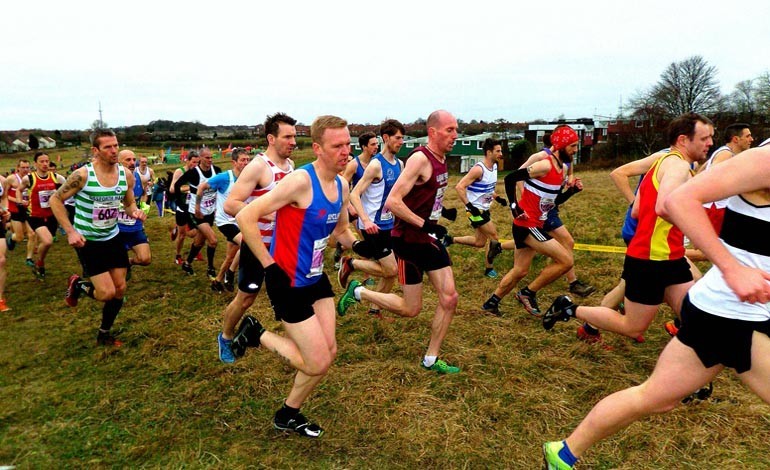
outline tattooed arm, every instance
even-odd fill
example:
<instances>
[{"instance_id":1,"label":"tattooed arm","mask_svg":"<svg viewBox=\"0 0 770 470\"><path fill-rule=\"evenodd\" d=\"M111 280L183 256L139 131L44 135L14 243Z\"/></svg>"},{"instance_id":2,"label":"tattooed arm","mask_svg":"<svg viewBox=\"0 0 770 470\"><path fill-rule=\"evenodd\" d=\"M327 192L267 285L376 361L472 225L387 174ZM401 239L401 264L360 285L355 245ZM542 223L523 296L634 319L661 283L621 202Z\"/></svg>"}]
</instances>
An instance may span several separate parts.
<instances>
[{"instance_id":1,"label":"tattooed arm","mask_svg":"<svg viewBox=\"0 0 770 470\"><path fill-rule=\"evenodd\" d=\"M67 233L68 243L72 246L77 248L82 247L85 243L84 237L74 229L73 225L70 223L66 209L64 206L64 201L73 196L83 188L87 179L86 167L82 167L71 174L64 183L55 193L50 199L50 206L53 213L62 229Z\"/></svg>"}]
</instances>

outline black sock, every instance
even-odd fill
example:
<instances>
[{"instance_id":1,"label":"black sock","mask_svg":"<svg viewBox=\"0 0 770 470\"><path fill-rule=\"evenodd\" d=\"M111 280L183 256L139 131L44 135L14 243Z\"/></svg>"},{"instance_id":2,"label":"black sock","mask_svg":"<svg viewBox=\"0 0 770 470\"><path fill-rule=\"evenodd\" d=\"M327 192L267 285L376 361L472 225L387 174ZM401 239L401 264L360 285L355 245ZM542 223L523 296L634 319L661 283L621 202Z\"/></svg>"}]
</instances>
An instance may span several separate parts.
<instances>
[{"instance_id":1,"label":"black sock","mask_svg":"<svg viewBox=\"0 0 770 470\"><path fill-rule=\"evenodd\" d=\"M207 246L207 253L208 267L210 268L214 268L214 260L216 247Z\"/></svg>"},{"instance_id":2,"label":"black sock","mask_svg":"<svg viewBox=\"0 0 770 470\"><path fill-rule=\"evenodd\" d=\"M102 313L102 320L100 328L103 331L109 331L111 328L123 304L123 298L118 299L112 299L105 302Z\"/></svg>"},{"instance_id":3,"label":"black sock","mask_svg":"<svg viewBox=\"0 0 770 470\"><path fill-rule=\"evenodd\" d=\"M89 281L81 280L77 282L77 289L78 289L89 297L94 298L93 290L94 290L93 284Z\"/></svg>"},{"instance_id":4,"label":"black sock","mask_svg":"<svg viewBox=\"0 0 770 470\"><path fill-rule=\"evenodd\" d=\"M191 264L202 249L203 245L198 246L194 244L192 244L188 255L187 262L189 264Z\"/></svg>"},{"instance_id":5,"label":"black sock","mask_svg":"<svg viewBox=\"0 0 770 470\"><path fill-rule=\"evenodd\" d=\"M586 332L587 333L591 335L597 335L599 334L599 330L593 327L587 323L584 323L584 329Z\"/></svg>"},{"instance_id":6,"label":"black sock","mask_svg":"<svg viewBox=\"0 0 770 470\"><path fill-rule=\"evenodd\" d=\"M275 417L279 421L285 423L294 418L299 412L299 408L290 407L284 402L282 408L277 411Z\"/></svg>"}]
</instances>

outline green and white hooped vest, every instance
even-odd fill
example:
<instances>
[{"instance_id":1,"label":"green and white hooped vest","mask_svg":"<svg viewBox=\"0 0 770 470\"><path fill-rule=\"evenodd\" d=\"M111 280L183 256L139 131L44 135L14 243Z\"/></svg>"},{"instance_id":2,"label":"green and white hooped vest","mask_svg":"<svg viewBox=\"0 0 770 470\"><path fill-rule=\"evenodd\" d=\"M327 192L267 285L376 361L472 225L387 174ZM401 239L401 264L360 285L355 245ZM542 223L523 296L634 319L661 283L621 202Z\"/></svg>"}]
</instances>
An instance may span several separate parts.
<instances>
[{"instance_id":1,"label":"green and white hooped vest","mask_svg":"<svg viewBox=\"0 0 770 470\"><path fill-rule=\"evenodd\" d=\"M85 185L75 196L75 211L74 228L89 241L103 241L111 239L118 234L119 230L117 223L120 204L129 189L123 165L117 165L119 171L117 184L112 187L104 187L98 181L93 166L90 162L86 167L88 176Z\"/></svg>"}]
</instances>

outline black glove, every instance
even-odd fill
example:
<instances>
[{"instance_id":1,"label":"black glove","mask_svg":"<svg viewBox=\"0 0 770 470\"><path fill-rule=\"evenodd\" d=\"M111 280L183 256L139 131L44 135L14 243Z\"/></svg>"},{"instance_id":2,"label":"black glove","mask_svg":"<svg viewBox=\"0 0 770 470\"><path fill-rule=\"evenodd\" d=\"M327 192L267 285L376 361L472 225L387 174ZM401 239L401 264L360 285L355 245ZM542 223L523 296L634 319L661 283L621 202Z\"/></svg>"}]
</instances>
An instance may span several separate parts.
<instances>
[{"instance_id":1,"label":"black glove","mask_svg":"<svg viewBox=\"0 0 770 470\"><path fill-rule=\"evenodd\" d=\"M288 275L277 263L274 263L265 268L265 280L267 293L272 302L274 296L286 295L286 291L291 287L291 280Z\"/></svg>"},{"instance_id":2,"label":"black glove","mask_svg":"<svg viewBox=\"0 0 770 470\"><path fill-rule=\"evenodd\" d=\"M421 231L427 233L432 236L439 240L443 239L447 234L447 229L443 226L435 223L431 223L426 220L424 224L421 228Z\"/></svg>"},{"instance_id":3,"label":"black glove","mask_svg":"<svg viewBox=\"0 0 770 470\"><path fill-rule=\"evenodd\" d=\"M470 202L465 205L467 211L471 213L471 215L477 217L481 215L481 213L478 208L477 208Z\"/></svg>"},{"instance_id":4,"label":"black glove","mask_svg":"<svg viewBox=\"0 0 770 470\"><path fill-rule=\"evenodd\" d=\"M510 206L512 214L514 218L518 218L522 217L526 215L526 213L519 205L514 202Z\"/></svg>"},{"instance_id":5,"label":"black glove","mask_svg":"<svg viewBox=\"0 0 770 470\"><path fill-rule=\"evenodd\" d=\"M498 197L495 197L495 201L504 206L508 206L508 201L504 198L500 196L496 196Z\"/></svg>"},{"instance_id":6,"label":"black glove","mask_svg":"<svg viewBox=\"0 0 770 470\"><path fill-rule=\"evenodd\" d=\"M457 209L453 208L448 209L442 206L441 212L441 216L451 221L455 221L457 216Z\"/></svg>"}]
</instances>

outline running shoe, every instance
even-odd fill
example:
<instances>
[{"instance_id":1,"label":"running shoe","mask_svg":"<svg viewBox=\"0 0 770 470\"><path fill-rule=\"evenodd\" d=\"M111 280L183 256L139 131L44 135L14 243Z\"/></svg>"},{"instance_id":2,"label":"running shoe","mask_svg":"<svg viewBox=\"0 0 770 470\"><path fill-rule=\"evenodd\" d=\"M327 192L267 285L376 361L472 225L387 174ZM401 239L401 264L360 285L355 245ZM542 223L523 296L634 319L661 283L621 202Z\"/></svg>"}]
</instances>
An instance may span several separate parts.
<instances>
[{"instance_id":1,"label":"running shoe","mask_svg":"<svg viewBox=\"0 0 770 470\"><path fill-rule=\"evenodd\" d=\"M191 264L186 261L182 263L181 267L183 271L187 274L191 276L195 273Z\"/></svg>"},{"instance_id":2,"label":"running shoe","mask_svg":"<svg viewBox=\"0 0 770 470\"><path fill-rule=\"evenodd\" d=\"M363 285L367 287L369 287L377 285L377 281L375 279L371 278L367 278L363 281Z\"/></svg>"},{"instance_id":3,"label":"running shoe","mask_svg":"<svg viewBox=\"0 0 770 470\"><path fill-rule=\"evenodd\" d=\"M225 289L223 284L217 280L213 280L211 283L210 287L213 292L218 293L223 293Z\"/></svg>"},{"instance_id":4,"label":"running shoe","mask_svg":"<svg viewBox=\"0 0 770 470\"><path fill-rule=\"evenodd\" d=\"M337 277L340 287L345 288L347 285L349 276L354 272L354 268L352 262L354 258L347 256L342 256L340 260L340 266L338 269L338 273Z\"/></svg>"},{"instance_id":5,"label":"running shoe","mask_svg":"<svg viewBox=\"0 0 770 470\"><path fill-rule=\"evenodd\" d=\"M203 256L201 252L200 252L196 255L195 260L196 261L204 261Z\"/></svg>"},{"instance_id":6,"label":"running shoe","mask_svg":"<svg viewBox=\"0 0 770 470\"><path fill-rule=\"evenodd\" d=\"M356 280L352 280L348 285L345 291L342 295L338 301L337 306L337 312L340 316L344 316L350 306L360 301L356 299L354 292L357 287L361 286L360 282Z\"/></svg>"},{"instance_id":7,"label":"running shoe","mask_svg":"<svg viewBox=\"0 0 770 470\"><path fill-rule=\"evenodd\" d=\"M13 251L15 247L16 243L13 238L13 233L9 231L6 235L6 241L7 247L9 251Z\"/></svg>"},{"instance_id":8,"label":"running shoe","mask_svg":"<svg viewBox=\"0 0 770 470\"><path fill-rule=\"evenodd\" d=\"M245 354L247 347L259 347L261 334L264 332L264 329L258 320L250 315L244 316L238 329L231 343L230 348L235 358L240 358Z\"/></svg>"},{"instance_id":9,"label":"running shoe","mask_svg":"<svg viewBox=\"0 0 770 470\"><path fill-rule=\"evenodd\" d=\"M26 258L25 263L28 267L34 267L35 265L34 261L30 258Z\"/></svg>"},{"instance_id":10,"label":"running shoe","mask_svg":"<svg viewBox=\"0 0 770 470\"><path fill-rule=\"evenodd\" d=\"M498 273L493 269L490 269L486 271L484 275L489 278L493 278L493 279L498 277Z\"/></svg>"},{"instance_id":11,"label":"running shoe","mask_svg":"<svg viewBox=\"0 0 770 470\"><path fill-rule=\"evenodd\" d=\"M179 265L183 264L184 261L181 255L179 254L178 253L175 257L174 263L177 265Z\"/></svg>"},{"instance_id":12,"label":"running shoe","mask_svg":"<svg viewBox=\"0 0 770 470\"><path fill-rule=\"evenodd\" d=\"M226 363L234 363L236 359L231 349L232 340L228 340L223 338L223 334L220 332L218 336L218 344L219 358L221 362Z\"/></svg>"},{"instance_id":13,"label":"running shoe","mask_svg":"<svg viewBox=\"0 0 770 470\"><path fill-rule=\"evenodd\" d=\"M322 436L324 431L321 427L314 423L309 422L305 416L301 413L297 413L294 417L285 422L279 420L277 414L274 419L274 428L281 431L293 431L305 437L318 438Z\"/></svg>"},{"instance_id":14,"label":"running shoe","mask_svg":"<svg viewBox=\"0 0 770 470\"><path fill-rule=\"evenodd\" d=\"M447 364L444 360L437 359L433 365L429 367L425 366L421 361L421 366L423 369L437 372L439 374L455 374L460 372L460 368L458 367Z\"/></svg>"},{"instance_id":15,"label":"running shoe","mask_svg":"<svg viewBox=\"0 0 770 470\"><path fill-rule=\"evenodd\" d=\"M701 401L706 400L712 396L713 390L713 382L710 382L709 384L699 389L683 399L681 404L686 404L691 402L695 400L699 400Z\"/></svg>"},{"instance_id":16,"label":"running shoe","mask_svg":"<svg viewBox=\"0 0 770 470\"><path fill-rule=\"evenodd\" d=\"M97 337L97 345L102 346L112 346L118 348L122 346L123 342L119 340L110 332L105 332L99 331Z\"/></svg>"},{"instance_id":17,"label":"running shoe","mask_svg":"<svg viewBox=\"0 0 770 470\"><path fill-rule=\"evenodd\" d=\"M491 265L496 257L503 252L502 246L500 242L495 240L490 240L489 249L487 253L487 263Z\"/></svg>"},{"instance_id":18,"label":"running shoe","mask_svg":"<svg viewBox=\"0 0 770 470\"><path fill-rule=\"evenodd\" d=\"M569 284L569 292L573 294L578 295L582 297L586 297L593 293L596 289L595 287L590 285L586 284L579 280L576 280Z\"/></svg>"},{"instance_id":19,"label":"running shoe","mask_svg":"<svg viewBox=\"0 0 770 470\"><path fill-rule=\"evenodd\" d=\"M46 271L44 264L43 266L40 262L36 262L33 271L38 280L42 281L45 279Z\"/></svg>"},{"instance_id":20,"label":"running shoe","mask_svg":"<svg viewBox=\"0 0 770 470\"><path fill-rule=\"evenodd\" d=\"M67 289L65 295L65 303L70 307L76 307L78 303L78 299L80 294L80 289L78 285L78 280L79 282L81 278L78 274L74 274L69 277Z\"/></svg>"},{"instance_id":21,"label":"running shoe","mask_svg":"<svg viewBox=\"0 0 770 470\"><path fill-rule=\"evenodd\" d=\"M217 276L217 273L214 267L209 266L207 269L207 276L208 276L210 280L215 280Z\"/></svg>"},{"instance_id":22,"label":"running shoe","mask_svg":"<svg viewBox=\"0 0 770 470\"><path fill-rule=\"evenodd\" d=\"M529 314L536 316L541 316L541 312L538 306L535 294L526 294L523 289L516 293L517 300L518 300Z\"/></svg>"},{"instance_id":23,"label":"running shoe","mask_svg":"<svg viewBox=\"0 0 770 470\"><path fill-rule=\"evenodd\" d=\"M670 320L664 323L664 328L667 333L672 337L676 336L679 330L679 327L676 320Z\"/></svg>"},{"instance_id":24,"label":"running shoe","mask_svg":"<svg viewBox=\"0 0 770 470\"><path fill-rule=\"evenodd\" d=\"M7 304L5 299L0 299L0 312L6 312L11 310L11 308L7 306Z\"/></svg>"},{"instance_id":25,"label":"running shoe","mask_svg":"<svg viewBox=\"0 0 770 470\"><path fill-rule=\"evenodd\" d=\"M225 273L223 285L226 290L230 292L234 291L235 272L232 271L228 269Z\"/></svg>"},{"instance_id":26,"label":"running shoe","mask_svg":"<svg viewBox=\"0 0 770 470\"><path fill-rule=\"evenodd\" d=\"M543 316L543 326L545 330L551 330L557 321L562 321L567 322L571 318L575 317L577 307L568 296L563 295L556 298Z\"/></svg>"},{"instance_id":27,"label":"running shoe","mask_svg":"<svg viewBox=\"0 0 770 470\"><path fill-rule=\"evenodd\" d=\"M587 331L584 325L581 325L577 330L576 335L579 340L586 342L590 344L597 344L601 346L604 350L610 351L614 349L612 347L603 342L603 339L600 332L593 334Z\"/></svg>"},{"instance_id":28,"label":"running shoe","mask_svg":"<svg viewBox=\"0 0 770 470\"><path fill-rule=\"evenodd\" d=\"M501 314L499 310L499 303L495 303L490 300L488 300L481 306L482 310L489 312L497 316L501 316Z\"/></svg>"},{"instance_id":29,"label":"running shoe","mask_svg":"<svg viewBox=\"0 0 770 470\"><path fill-rule=\"evenodd\" d=\"M559 455L559 453L564 446L563 441L557 441L553 442L548 442L543 445L544 467L543 465L544 470L569 470L573 468L573 466L566 463Z\"/></svg>"}]
</instances>

